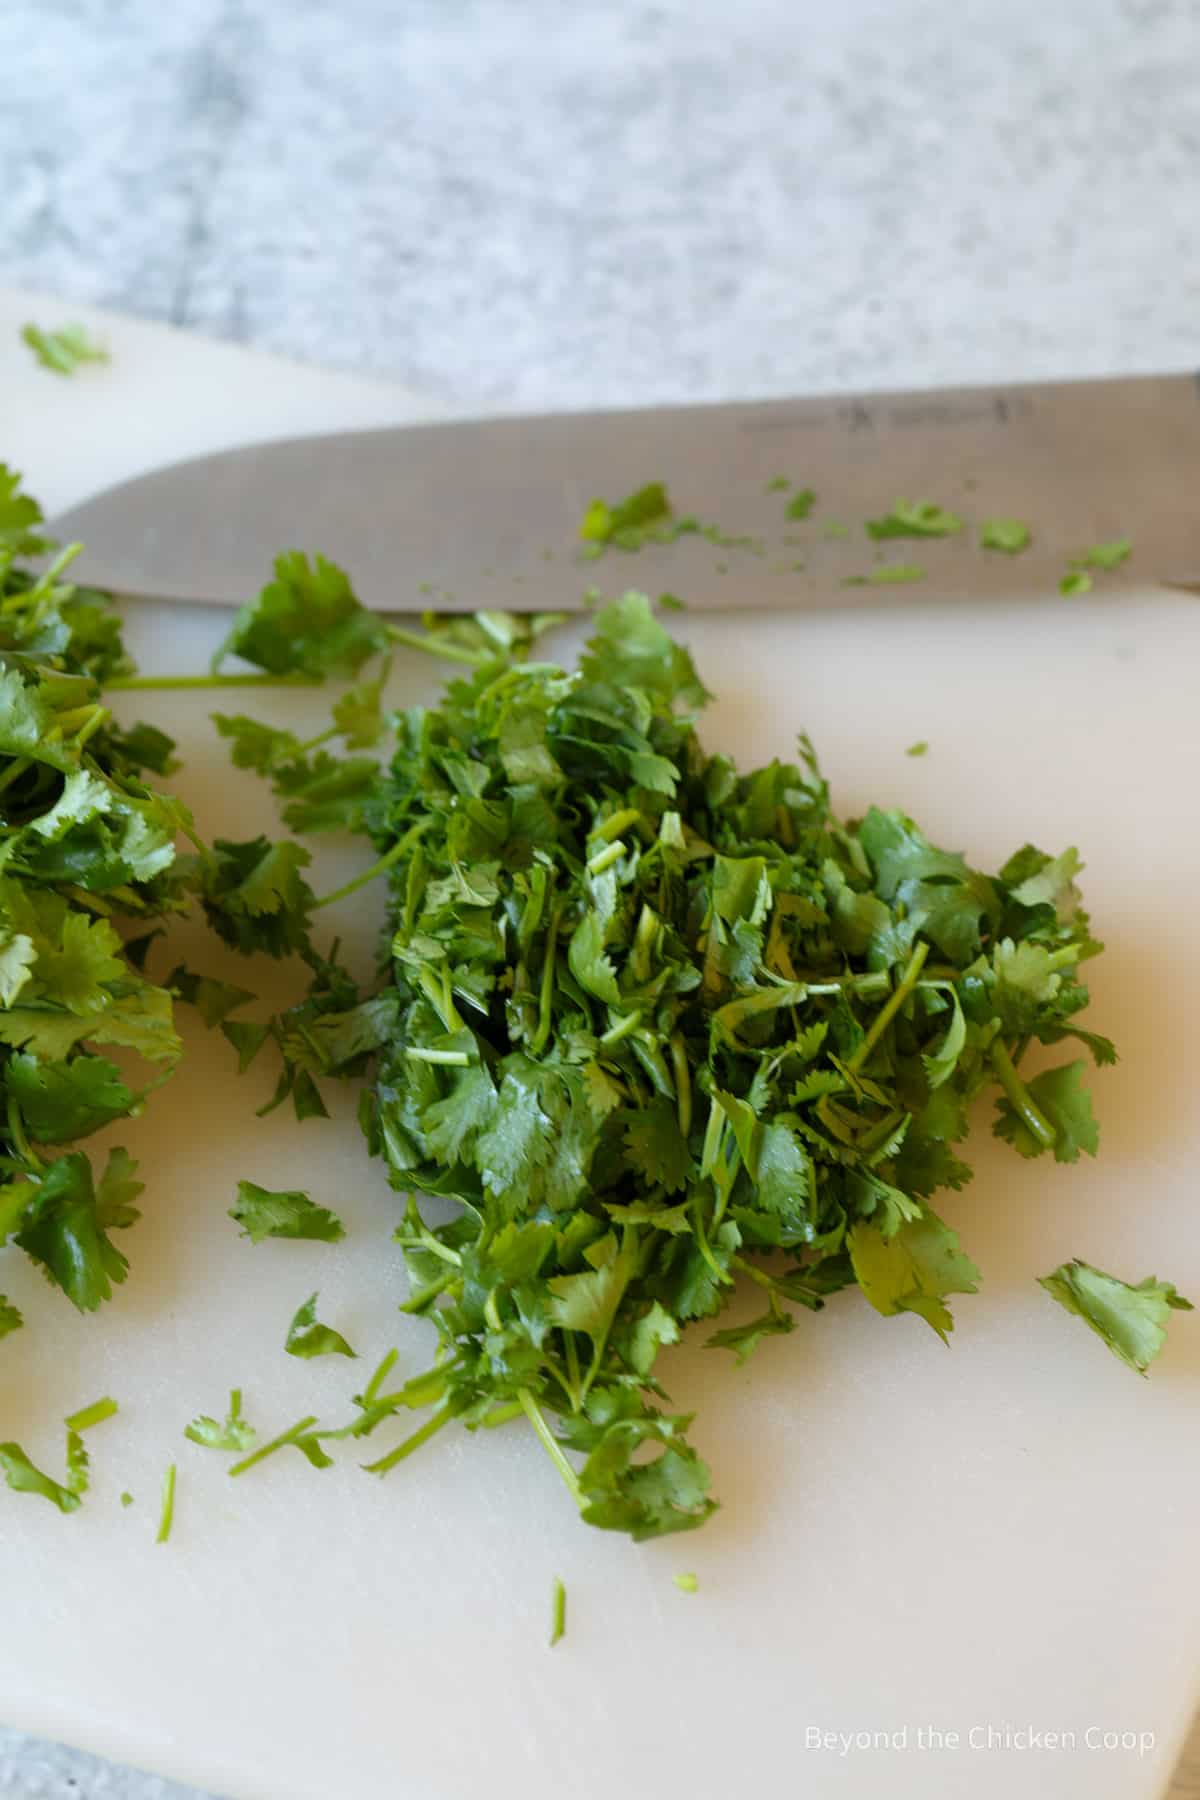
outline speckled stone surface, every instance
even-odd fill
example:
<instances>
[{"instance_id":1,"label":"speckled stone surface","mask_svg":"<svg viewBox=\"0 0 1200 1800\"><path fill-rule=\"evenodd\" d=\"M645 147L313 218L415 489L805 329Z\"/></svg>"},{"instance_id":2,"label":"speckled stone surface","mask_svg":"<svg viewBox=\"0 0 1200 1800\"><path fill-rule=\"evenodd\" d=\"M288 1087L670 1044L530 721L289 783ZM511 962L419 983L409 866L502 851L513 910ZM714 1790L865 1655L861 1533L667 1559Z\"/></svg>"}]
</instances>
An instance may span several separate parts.
<instances>
[{"instance_id":1,"label":"speckled stone surface","mask_svg":"<svg viewBox=\"0 0 1200 1800\"><path fill-rule=\"evenodd\" d=\"M262 0L6 0L0 242L6 279L342 366L393 374L432 396L489 408L537 408L1180 367L1200 361L1200 6L1195 0L676 0L342 0L334 7ZM186 1800L184 1790L0 1730L0 1796L36 1800ZM1173 1791L1200 1795L1199 1762Z\"/></svg>"}]
</instances>

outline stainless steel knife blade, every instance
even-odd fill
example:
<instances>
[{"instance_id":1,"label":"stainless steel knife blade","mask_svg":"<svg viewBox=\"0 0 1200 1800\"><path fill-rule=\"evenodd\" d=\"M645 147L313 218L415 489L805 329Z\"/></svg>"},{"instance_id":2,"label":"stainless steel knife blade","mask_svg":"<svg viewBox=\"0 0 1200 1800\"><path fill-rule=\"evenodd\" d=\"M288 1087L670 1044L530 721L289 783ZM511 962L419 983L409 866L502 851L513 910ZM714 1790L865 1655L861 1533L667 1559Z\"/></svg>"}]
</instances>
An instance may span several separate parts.
<instances>
[{"instance_id":1,"label":"stainless steel knife blade","mask_svg":"<svg viewBox=\"0 0 1200 1800\"><path fill-rule=\"evenodd\" d=\"M179 463L106 490L52 521L57 538L85 543L77 578L128 594L223 604L238 604L258 592L281 548L318 551L347 568L365 605L386 611L577 608L589 588L671 590L697 609L767 610L953 600L1053 590L1071 557L1095 541L1130 535L1138 581L1186 580L1200 568L1200 375L1169 376L470 421L358 431L254 445ZM613 502L650 480L664 481L677 514L694 515L713 530L589 561L578 534L583 512L595 496ZM969 529L944 539L872 542L863 521L885 513L899 497L934 501L966 518ZM1029 522L1034 542L1020 557L978 551L978 525L997 516ZM779 477L819 492L811 519L792 521ZM873 575L882 561L920 567L920 581L886 586Z\"/></svg>"}]
</instances>

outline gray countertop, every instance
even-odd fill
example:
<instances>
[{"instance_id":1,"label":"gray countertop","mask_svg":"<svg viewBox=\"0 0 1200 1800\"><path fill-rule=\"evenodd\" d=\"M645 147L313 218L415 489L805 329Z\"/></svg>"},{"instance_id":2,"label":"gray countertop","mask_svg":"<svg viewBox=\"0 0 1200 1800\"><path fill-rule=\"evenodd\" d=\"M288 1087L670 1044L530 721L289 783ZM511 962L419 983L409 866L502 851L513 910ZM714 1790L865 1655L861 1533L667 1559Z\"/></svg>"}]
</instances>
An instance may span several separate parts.
<instances>
[{"instance_id":1,"label":"gray countertop","mask_svg":"<svg viewBox=\"0 0 1200 1800\"><path fill-rule=\"evenodd\" d=\"M6 279L349 368L395 375L434 398L526 409L1186 367L1200 359L1200 3L1187 0L709 0L342 0L335 8L282 0L7 0L0 237ZM183 1790L0 1730L0 1795L69 1800L185 1800ZM1174 1792L1200 1795L1196 1770Z\"/></svg>"}]
</instances>

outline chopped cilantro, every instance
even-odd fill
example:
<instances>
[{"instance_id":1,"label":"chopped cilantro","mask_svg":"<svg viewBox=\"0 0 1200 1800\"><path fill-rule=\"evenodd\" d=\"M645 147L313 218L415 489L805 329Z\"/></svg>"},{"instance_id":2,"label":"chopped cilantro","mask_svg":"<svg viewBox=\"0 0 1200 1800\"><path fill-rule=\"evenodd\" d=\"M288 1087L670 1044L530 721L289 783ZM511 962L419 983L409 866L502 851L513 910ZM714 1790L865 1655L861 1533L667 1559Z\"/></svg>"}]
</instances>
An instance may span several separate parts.
<instances>
[{"instance_id":1,"label":"chopped cilantro","mask_svg":"<svg viewBox=\"0 0 1200 1800\"><path fill-rule=\"evenodd\" d=\"M844 577L842 585L846 586L907 584L925 579L926 571L922 566L901 563L889 564L884 563L876 566L863 576Z\"/></svg>"},{"instance_id":2,"label":"chopped cilantro","mask_svg":"<svg viewBox=\"0 0 1200 1800\"><path fill-rule=\"evenodd\" d=\"M867 534L875 541L897 538L938 538L956 534L963 529L963 521L958 515L931 502L917 502L897 500L888 514L865 523Z\"/></svg>"},{"instance_id":3,"label":"chopped cilantro","mask_svg":"<svg viewBox=\"0 0 1200 1800\"><path fill-rule=\"evenodd\" d=\"M287 1354L307 1359L330 1354L336 1354L353 1358L357 1355L343 1336L332 1328L316 1322L316 1304L318 1296L315 1292L296 1312L289 1327L285 1347Z\"/></svg>"},{"instance_id":4,"label":"chopped cilantro","mask_svg":"<svg viewBox=\"0 0 1200 1800\"><path fill-rule=\"evenodd\" d=\"M72 1483L72 1476L78 1480L78 1457L75 1470L69 1469L67 1485L59 1484L35 1466L17 1443L0 1443L0 1467L9 1488L17 1492L36 1494L47 1500L65 1514L77 1510L81 1503L80 1493Z\"/></svg>"},{"instance_id":5,"label":"chopped cilantro","mask_svg":"<svg viewBox=\"0 0 1200 1800\"><path fill-rule=\"evenodd\" d=\"M1128 558L1132 551L1132 540L1126 536L1115 540L1090 546L1080 557L1073 559L1073 566L1104 571L1111 571L1121 566Z\"/></svg>"},{"instance_id":6,"label":"chopped cilantro","mask_svg":"<svg viewBox=\"0 0 1200 1800\"><path fill-rule=\"evenodd\" d=\"M996 518L985 521L980 528L980 548L1011 554L1017 554L1025 550L1031 542L1032 534L1028 525L1018 520L1005 518Z\"/></svg>"},{"instance_id":7,"label":"chopped cilantro","mask_svg":"<svg viewBox=\"0 0 1200 1800\"><path fill-rule=\"evenodd\" d=\"M566 1589L561 1579L555 1578L552 1587L552 1615L551 1634L549 1642L552 1648L565 1636L566 1625Z\"/></svg>"},{"instance_id":8,"label":"chopped cilantro","mask_svg":"<svg viewBox=\"0 0 1200 1800\"><path fill-rule=\"evenodd\" d=\"M651 482L629 494L625 499L610 505L601 500L593 500L581 522L579 535L585 542L599 546L614 545L619 548L636 549L646 542L651 531L668 523L673 515L664 485L660 482Z\"/></svg>"},{"instance_id":9,"label":"chopped cilantro","mask_svg":"<svg viewBox=\"0 0 1200 1800\"><path fill-rule=\"evenodd\" d=\"M315 1468L329 1467L331 1459L321 1448L318 1432L313 1429L319 1424L316 1416L308 1416L257 1449L227 1470L231 1477L239 1476L282 1448L290 1446L296 1447Z\"/></svg>"},{"instance_id":10,"label":"chopped cilantro","mask_svg":"<svg viewBox=\"0 0 1200 1800\"><path fill-rule=\"evenodd\" d=\"M922 757L927 754L929 747L927 740L919 740L906 747L905 754L910 757Z\"/></svg>"},{"instance_id":11,"label":"chopped cilantro","mask_svg":"<svg viewBox=\"0 0 1200 1800\"><path fill-rule=\"evenodd\" d=\"M1076 569L1064 574L1059 583L1059 593L1066 597L1072 597L1089 592L1094 585L1091 576L1082 570Z\"/></svg>"},{"instance_id":12,"label":"chopped cilantro","mask_svg":"<svg viewBox=\"0 0 1200 1800\"><path fill-rule=\"evenodd\" d=\"M345 1235L341 1222L332 1212L313 1203L305 1193L298 1191L272 1191L242 1179L238 1184L238 1198L228 1215L243 1227L243 1234L256 1244L267 1238L306 1239L335 1242Z\"/></svg>"},{"instance_id":13,"label":"chopped cilantro","mask_svg":"<svg viewBox=\"0 0 1200 1800\"><path fill-rule=\"evenodd\" d=\"M84 326L77 324L68 324L56 330L44 330L31 322L23 327L20 335L23 341L31 350L41 366L60 375L69 376L85 363L105 363L110 360L108 351L102 346L93 342Z\"/></svg>"},{"instance_id":14,"label":"chopped cilantro","mask_svg":"<svg viewBox=\"0 0 1200 1800\"><path fill-rule=\"evenodd\" d=\"M65 1422L68 1432L81 1433L116 1415L118 1411L117 1402L110 1397L105 1397L69 1416Z\"/></svg>"},{"instance_id":15,"label":"chopped cilantro","mask_svg":"<svg viewBox=\"0 0 1200 1800\"><path fill-rule=\"evenodd\" d=\"M23 1318L17 1307L10 1303L4 1295L0 1294L0 1339L23 1326Z\"/></svg>"},{"instance_id":16,"label":"chopped cilantro","mask_svg":"<svg viewBox=\"0 0 1200 1800\"><path fill-rule=\"evenodd\" d=\"M673 1576L674 1585L682 1592L692 1594L697 1593L699 1584L697 1575L692 1572L681 1572Z\"/></svg>"},{"instance_id":17,"label":"chopped cilantro","mask_svg":"<svg viewBox=\"0 0 1200 1800\"><path fill-rule=\"evenodd\" d=\"M809 487L796 492L789 501L785 509L785 518L791 521L800 521L808 519L817 501L817 493Z\"/></svg>"},{"instance_id":18,"label":"chopped cilantro","mask_svg":"<svg viewBox=\"0 0 1200 1800\"><path fill-rule=\"evenodd\" d=\"M166 1543L169 1539L174 1519L177 1466L173 1463L166 1468L163 1480L158 1530L156 1536L156 1543L161 1544Z\"/></svg>"},{"instance_id":19,"label":"chopped cilantro","mask_svg":"<svg viewBox=\"0 0 1200 1800\"><path fill-rule=\"evenodd\" d=\"M1041 1279L1041 1285L1068 1311L1078 1315L1124 1364L1143 1376L1163 1346L1171 1310L1193 1310L1190 1302L1180 1296L1172 1284L1148 1277L1134 1287L1080 1260L1073 1260Z\"/></svg>"},{"instance_id":20,"label":"chopped cilantro","mask_svg":"<svg viewBox=\"0 0 1200 1800\"><path fill-rule=\"evenodd\" d=\"M389 759L370 777L361 826L376 860L347 890L387 877L389 965L363 996L317 958L302 1031L272 1020L267 1032L306 1075L367 1074L360 1114L368 1145L406 1198L396 1235L410 1278L404 1308L437 1330L439 1355L427 1372L387 1392L391 1352L337 1428L307 1418L237 1465L237 1472L287 1444L324 1468L331 1440L364 1437L401 1412L425 1417L366 1469L384 1476L457 1421L471 1430L525 1422L588 1524L641 1539L700 1526L717 1505L687 1417L668 1410L657 1366L695 1321L716 1319L742 1279L764 1289L766 1311L704 1335L742 1361L849 1285L881 1316L913 1315L944 1338L953 1326L948 1300L975 1292L979 1272L933 1201L970 1177L959 1151L973 1100L993 1095L996 1133L1022 1155L1070 1161L1096 1150L1097 1132L1078 1061L1028 1077L1019 1068L1026 1044L1077 1037L1099 1064L1116 1052L1077 1021L1087 997L1078 966L1096 951L1074 884L1080 859L1025 847L990 875L931 843L904 814L873 808L851 825L838 820L808 741L794 764L743 771L701 747L695 721L708 696L687 651L671 639L642 594L599 609L574 678L496 632L435 705L394 717ZM960 524L924 505L897 507L883 535L943 535ZM296 1328L318 1330L313 1297Z\"/></svg>"},{"instance_id":21,"label":"chopped cilantro","mask_svg":"<svg viewBox=\"0 0 1200 1800\"><path fill-rule=\"evenodd\" d=\"M242 1394L240 1389L232 1389L230 1395L228 1414L223 1423L208 1415L199 1415L184 1429L184 1437L201 1446L224 1451L246 1451L255 1443L256 1431L242 1415Z\"/></svg>"},{"instance_id":22,"label":"chopped cilantro","mask_svg":"<svg viewBox=\"0 0 1200 1800\"><path fill-rule=\"evenodd\" d=\"M790 478L784 475L777 475L766 483L764 492L768 493L787 491L791 485Z\"/></svg>"},{"instance_id":23,"label":"chopped cilantro","mask_svg":"<svg viewBox=\"0 0 1200 1800\"><path fill-rule=\"evenodd\" d=\"M127 1491L123 1491L120 1496L120 1503L123 1508L127 1508L134 1503L134 1496Z\"/></svg>"}]
</instances>

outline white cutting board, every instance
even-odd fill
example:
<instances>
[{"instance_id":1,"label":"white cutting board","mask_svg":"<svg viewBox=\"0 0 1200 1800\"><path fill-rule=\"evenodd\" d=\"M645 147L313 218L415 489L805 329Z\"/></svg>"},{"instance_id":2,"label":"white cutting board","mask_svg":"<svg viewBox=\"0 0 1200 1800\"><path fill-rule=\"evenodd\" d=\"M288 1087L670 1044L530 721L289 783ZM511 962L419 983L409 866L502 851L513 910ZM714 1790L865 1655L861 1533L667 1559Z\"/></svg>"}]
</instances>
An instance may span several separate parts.
<instances>
[{"instance_id":1,"label":"white cutting board","mask_svg":"<svg viewBox=\"0 0 1200 1800\"><path fill-rule=\"evenodd\" d=\"M13 1252L0 1257L0 1285L27 1310L28 1328L0 1346L0 1433L60 1467L63 1413L111 1391L122 1413L91 1436L95 1486L74 1518L0 1489L0 1716L243 1800L453 1800L480 1792L529 1800L764 1791L810 1795L1152 1800L1164 1787L1196 1696L1200 1651L1200 1327L1184 1315L1151 1382L1139 1382L1034 1286L1035 1275L1076 1253L1135 1279L1155 1271L1200 1299L1200 1109L1194 1096L1200 966L1197 949L1200 609L1150 592L1123 603L1038 596L1007 610L924 611L910 594L847 618L681 620L718 699L706 737L746 757L789 753L798 726L812 731L846 813L875 800L905 806L937 837L990 867L1024 840L1082 847L1087 898L1110 952L1094 967L1094 1025L1118 1038L1125 1060L1096 1078L1102 1158L1074 1169L1023 1163L976 1130L974 1185L944 1207L986 1275L947 1349L915 1317L884 1321L847 1295L739 1371L715 1352L674 1352L666 1375L676 1401L693 1407L724 1509L700 1535L639 1547L583 1528L527 1431L444 1435L382 1483L358 1473L354 1454L320 1475L289 1452L231 1483L222 1458L183 1441L183 1424L242 1385L250 1418L271 1433L308 1411L339 1420L370 1362L394 1343L409 1374L429 1356L429 1328L395 1315L403 1278L388 1234L398 1204L362 1152L347 1098L333 1123L254 1119L269 1073L234 1079L224 1040L189 1027L185 1067L139 1123L115 1135L141 1158L149 1185L127 1286L103 1315L82 1320ZM56 324L82 309L0 298L1 448L52 506L161 460L258 437L403 419L427 412L416 397L122 320L102 321L114 363L66 382L33 367L14 332L27 315ZM177 782L208 834L272 828L258 784L230 770L206 722L209 697L166 695L127 708L171 728L189 760ZM238 1176L309 1191L344 1214L350 1234L340 1247L243 1241L226 1215ZM145 607L130 622L145 667L199 670L224 624L210 613ZM364 1360L297 1363L280 1349L291 1312L312 1291ZM361 962L369 956L379 901L369 893L332 916ZM153 1544L161 1471L179 1463L175 1535ZM810 1748L809 1731L901 1734L890 1747ZM567 1640L547 1650L550 1582L560 1574L570 1591ZM245 976L245 968L185 931L196 967ZM432 670L407 664L396 675L397 702L430 693ZM317 720L319 699L262 697L273 717ZM1029 1730L1077 1734L1077 1748L1021 1747ZM1139 1749L1089 1747L1088 1732L1146 1734ZM317 886L354 864L346 848L322 854ZM1194 505L1195 471L1180 471L1180 505ZM671 1585L679 1570L699 1573L695 1597ZM929 1748L929 1727L961 1741Z\"/></svg>"}]
</instances>

